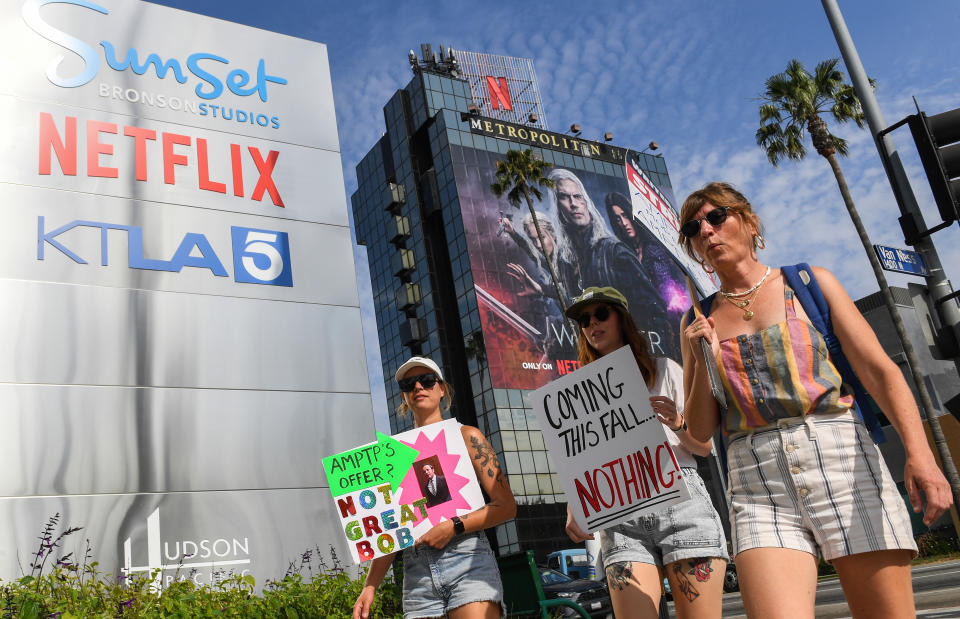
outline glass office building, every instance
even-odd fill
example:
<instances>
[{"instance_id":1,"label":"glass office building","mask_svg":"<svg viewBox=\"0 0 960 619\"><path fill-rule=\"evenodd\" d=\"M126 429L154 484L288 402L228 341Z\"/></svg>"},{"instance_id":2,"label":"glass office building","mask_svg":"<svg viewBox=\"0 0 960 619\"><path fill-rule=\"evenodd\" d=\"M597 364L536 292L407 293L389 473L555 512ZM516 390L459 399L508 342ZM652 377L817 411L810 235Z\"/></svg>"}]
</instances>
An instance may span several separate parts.
<instances>
[{"instance_id":1,"label":"glass office building","mask_svg":"<svg viewBox=\"0 0 960 619\"><path fill-rule=\"evenodd\" d=\"M541 560L546 552L572 545L564 533L565 499L531 407L531 391L577 366L575 330L562 316L560 298L568 300L589 285L617 285L631 301L631 312L657 352L679 360L679 319L691 303L682 276L692 274L702 288L710 286L676 247L676 210L664 158L542 129L540 103L532 70L521 81L524 97L514 96L513 82L502 76L466 76L453 51L436 56L426 48L422 58L409 57L414 77L384 105L385 134L356 166L358 189L351 197L358 242L367 247L387 399L391 408L401 401L392 373L412 353L433 358L456 391L451 413L463 423L479 426L495 448L518 501L518 517L496 529L500 553L532 548ZM546 240L539 246L525 202L518 209L491 191L497 164L509 150L531 150L548 165L544 172L554 180L555 190L543 188L543 199L534 201ZM571 195L583 200L594 224L590 243L576 243L559 204ZM625 261L643 268L640 274L610 267L601 274L587 266L590 250L605 245L631 255ZM391 432L412 428L412 418L391 414ZM558 287L548 275L547 260L554 261L560 272ZM511 107L513 121L490 112ZM524 101L536 102L536 109L523 110Z\"/></svg>"}]
</instances>

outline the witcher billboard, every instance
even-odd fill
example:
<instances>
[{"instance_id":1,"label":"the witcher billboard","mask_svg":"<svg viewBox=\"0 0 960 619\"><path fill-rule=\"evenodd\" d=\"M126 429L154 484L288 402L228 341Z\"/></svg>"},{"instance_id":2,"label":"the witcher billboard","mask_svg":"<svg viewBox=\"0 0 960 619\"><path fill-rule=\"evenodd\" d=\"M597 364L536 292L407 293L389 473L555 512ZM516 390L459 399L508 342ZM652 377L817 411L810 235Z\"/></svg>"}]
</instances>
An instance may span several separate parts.
<instances>
[{"instance_id":1,"label":"the witcher billboard","mask_svg":"<svg viewBox=\"0 0 960 619\"><path fill-rule=\"evenodd\" d=\"M653 234L636 213L636 184L629 182L625 165L618 166L622 177L557 166L544 171L553 182L553 189L542 189L542 200L534 200L533 206L545 241L541 245L528 207L513 208L505 198L496 198L490 187L495 180L496 162L504 157L500 153L451 145L459 197L492 382L496 388L534 389L577 367L576 336L572 322L564 318L547 262L553 266L559 280L560 293L569 301L589 286L613 286L623 292L639 329L646 333L655 354L680 359L679 322L691 303L685 281L685 270L699 279L667 234Z\"/></svg>"}]
</instances>

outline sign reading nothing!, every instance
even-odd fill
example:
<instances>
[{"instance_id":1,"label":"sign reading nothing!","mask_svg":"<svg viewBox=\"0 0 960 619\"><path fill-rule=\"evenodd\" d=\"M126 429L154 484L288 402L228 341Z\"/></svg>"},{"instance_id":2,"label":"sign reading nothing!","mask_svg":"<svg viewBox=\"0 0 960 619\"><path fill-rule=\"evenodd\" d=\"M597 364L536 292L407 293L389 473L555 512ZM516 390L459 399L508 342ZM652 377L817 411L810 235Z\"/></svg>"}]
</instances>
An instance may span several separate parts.
<instances>
[{"instance_id":1,"label":"sign reading nothing!","mask_svg":"<svg viewBox=\"0 0 960 619\"><path fill-rule=\"evenodd\" d=\"M648 391L629 345L624 347L546 385L531 395L547 447L557 468L574 519L584 531L601 530L648 513L659 511L688 498L689 494L680 469L661 424L650 406Z\"/></svg>"}]
</instances>

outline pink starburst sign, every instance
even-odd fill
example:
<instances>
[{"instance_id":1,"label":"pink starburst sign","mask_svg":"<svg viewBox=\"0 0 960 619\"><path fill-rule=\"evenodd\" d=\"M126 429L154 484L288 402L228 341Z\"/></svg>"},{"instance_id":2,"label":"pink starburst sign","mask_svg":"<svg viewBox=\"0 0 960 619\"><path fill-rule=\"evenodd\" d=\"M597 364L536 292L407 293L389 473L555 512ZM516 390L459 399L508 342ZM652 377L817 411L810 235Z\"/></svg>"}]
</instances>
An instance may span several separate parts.
<instances>
[{"instance_id":1,"label":"pink starburst sign","mask_svg":"<svg viewBox=\"0 0 960 619\"><path fill-rule=\"evenodd\" d=\"M474 511L484 504L482 494L468 450L462 436L460 424L455 420L447 420L388 437L381 436L379 441L329 458L328 479L348 480L340 483L353 483L349 492L339 492L331 486L341 527L355 561L361 563L412 546L418 538L442 521ZM396 462L402 462L403 470L395 470ZM331 476L329 471L337 468L337 477Z\"/></svg>"}]
</instances>

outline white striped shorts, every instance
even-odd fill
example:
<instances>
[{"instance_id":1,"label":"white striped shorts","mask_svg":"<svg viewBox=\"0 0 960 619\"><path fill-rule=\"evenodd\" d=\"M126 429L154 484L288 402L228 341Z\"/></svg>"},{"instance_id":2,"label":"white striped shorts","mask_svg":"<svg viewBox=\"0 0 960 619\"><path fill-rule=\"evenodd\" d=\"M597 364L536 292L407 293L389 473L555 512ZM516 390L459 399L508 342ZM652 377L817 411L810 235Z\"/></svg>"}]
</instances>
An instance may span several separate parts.
<instances>
[{"instance_id":1,"label":"white striped shorts","mask_svg":"<svg viewBox=\"0 0 960 619\"><path fill-rule=\"evenodd\" d=\"M776 547L805 551L830 561L838 557L879 550L908 549L917 552L907 508L876 445L855 412L849 410L835 414L819 414L782 420L751 432L734 435L728 449L729 483L728 493L734 555L751 548Z\"/></svg>"}]
</instances>

